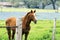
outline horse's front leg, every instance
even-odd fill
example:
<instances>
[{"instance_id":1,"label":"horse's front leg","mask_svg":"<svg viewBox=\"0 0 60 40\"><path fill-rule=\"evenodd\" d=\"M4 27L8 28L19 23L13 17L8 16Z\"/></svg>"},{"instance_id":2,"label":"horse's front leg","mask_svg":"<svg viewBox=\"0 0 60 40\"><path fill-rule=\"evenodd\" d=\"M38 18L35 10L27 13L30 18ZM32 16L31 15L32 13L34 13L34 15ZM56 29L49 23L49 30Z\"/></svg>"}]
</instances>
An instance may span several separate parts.
<instances>
[{"instance_id":1,"label":"horse's front leg","mask_svg":"<svg viewBox=\"0 0 60 40\"><path fill-rule=\"evenodd\" d=\"M15 32L17 30L12 30L12 40L14 40Z\"/></svg>"},{"instance_id":2,"label":"horse's front leg","mask_svg":"<svg viewBox=\"0 0 60 40\"><path fill-rule=\"evenodd\" d=\"M25 40L27 40L27 39L29 32L25 33Z\"/></svg>"},{"instance_id":3,"label":"horse's front leg","mask_svg":"<svg viewBox=\"0 0 60 40\"><path fill-rule=\"evenodd\" d=\"M23 35L24 33L22 31L22 40L23 40Z\"/></svg>"}]
</instances>

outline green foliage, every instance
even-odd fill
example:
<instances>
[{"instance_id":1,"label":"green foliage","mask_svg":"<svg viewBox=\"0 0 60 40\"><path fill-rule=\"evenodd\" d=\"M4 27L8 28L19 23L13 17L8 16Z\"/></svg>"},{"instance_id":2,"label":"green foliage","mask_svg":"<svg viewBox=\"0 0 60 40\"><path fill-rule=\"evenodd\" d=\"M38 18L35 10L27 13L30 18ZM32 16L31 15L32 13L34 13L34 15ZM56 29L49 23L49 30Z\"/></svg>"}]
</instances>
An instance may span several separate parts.
<instances>
[{"instance_id":1,"label":"green foliage","mask_svg":"<svg viewBox=\"0 0 60 40\"><path fill-rule=\"evenodd\" d=\"M50 0L0 0L0 2L10 2L14 3L19 2L24 2L25 4L25 6L26 4L28 8L39 8L41 4L43 9L45 8L45 6L52 4L52 1ZM60 6L59 4L60 2L60 0L56 0L57 3L55 3ZM19 4L16 5L15 3L14 5L18 6ZM39 5L39 6L38 7L38 5Z\"/></svg>"}]
</instances>

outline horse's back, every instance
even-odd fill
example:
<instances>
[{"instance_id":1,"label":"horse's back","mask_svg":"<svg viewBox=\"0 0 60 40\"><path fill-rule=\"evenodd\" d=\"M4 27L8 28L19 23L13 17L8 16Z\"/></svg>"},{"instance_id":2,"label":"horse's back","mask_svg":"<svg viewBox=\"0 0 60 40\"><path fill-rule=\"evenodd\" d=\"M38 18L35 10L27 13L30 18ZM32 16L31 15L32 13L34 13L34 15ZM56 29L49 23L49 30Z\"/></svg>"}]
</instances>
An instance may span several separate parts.
<instances>
[{"instance_id":1,"label":"horse's back","mask_svg":"<svg viewBox=\"0 0 60 40\"><path fill-rule=\"evenodd\" d=\"M6 21L6 26L11 27L17 26L16 25L16 18L15 17L11 17L12 18L8 18Z\"/></svg>"}]
</instances>

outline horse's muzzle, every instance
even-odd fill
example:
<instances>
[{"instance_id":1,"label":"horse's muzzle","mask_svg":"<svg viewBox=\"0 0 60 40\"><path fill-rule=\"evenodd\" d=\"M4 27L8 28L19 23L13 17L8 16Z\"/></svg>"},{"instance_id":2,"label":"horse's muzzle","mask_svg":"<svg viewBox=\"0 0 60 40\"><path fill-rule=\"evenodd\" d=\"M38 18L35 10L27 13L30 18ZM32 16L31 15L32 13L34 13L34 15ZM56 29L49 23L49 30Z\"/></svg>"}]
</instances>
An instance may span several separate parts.
<instances>
[{"instance_id":1,"label":"horse's muzzle","mask_svg":"<svg viewBox=\"0 0 60 40\"><path fill-rule=\"evenodd\" d=\"M36 25L37 21L37 20L35 20L34 22Z\"/></svg>"}]
</instances>

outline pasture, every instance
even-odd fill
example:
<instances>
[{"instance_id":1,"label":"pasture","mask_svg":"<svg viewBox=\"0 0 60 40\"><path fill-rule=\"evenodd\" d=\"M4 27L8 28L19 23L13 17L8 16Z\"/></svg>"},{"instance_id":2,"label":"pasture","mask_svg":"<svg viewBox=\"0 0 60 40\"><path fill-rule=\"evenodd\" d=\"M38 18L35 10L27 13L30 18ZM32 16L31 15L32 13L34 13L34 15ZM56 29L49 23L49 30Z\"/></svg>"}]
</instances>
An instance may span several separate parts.
<instances>
[{"instance_id":1,"label":"pasture","mask_svg":"<svg viewBox=\"0 0 60 40\"><path fill-rule=\"evenodd\" d=\"M1 8L0 6L0 11L7 12L27 12L31 10L31 9L34 10L35 10L35 9L29 8L30 9L26 8ZM38 12L58 12L56 11L60 12L60 10L52 10L46 9L48 10L44 9L36 9L37 13Z\"/></svg>"},{"instance_id":2,"label":"pasture","mask_svg":"<svg viewBox=\"0 0 60 40\"><path fill-rule=\"evenodd\" d=\"M52 40L52 34L53 24L53 20L39 20L38 19L37 24L33 24L35 23L31 22L31 28L28 38L28 40ZM55 36L56 40L60 40L60 20L57 20L56 23L56 31ZM0 40L8 40L8 35L7 37L6 29L4 28L0 28ZM4 20L0 20L0 26L4 26L3 25L5 26L5 21Z\"/></svg>"},{"instance_id":3,"label":"pasture","mask_svg":"<svg viewBox=\"0 0 60 40\"><path fill-rule=\"evenodd\" d=\"M38 20L36 25L35 23L34 25L33 21L31 24L31 28L28 38L28 40L52 40L52 31L53 27L54 23L53 25L54 21L52 20L43 20L44 19L53 19L55 17L59 19L60 19L59 16L60 18L60 12L60 10L49 10L36 9L38 13L37 13L36 17L37 15L38 19L43 19L41 20ZM29 11L32 9L20 8L3 8L1 9L0 7L0 16L1 14L0 18L1 16L0 20L1 18L0 22L0 26L5 26L5 20L1 20L3 19L7 19L5 18L12 16L19 17L24 15L26 14L22 14ZM6 28L0 28L0 40L8 40L8 37L7 33ZM56 23L56 29L55 38L56 40L60 40L60 20L57 20ZM59 12L59 13L54 13L57 11ZM24 12L23 13L23 11L24 11ZM42 15L42 13L43 13L43 14ZM6 16L6 14L7 14L7 15ZM16 16L16 14L17 14L17 15ZM47 14L47 15L46 16L46 14ZM5 16L5 17L4 18L4 16Z\"/></svg>"}]
</instances>

